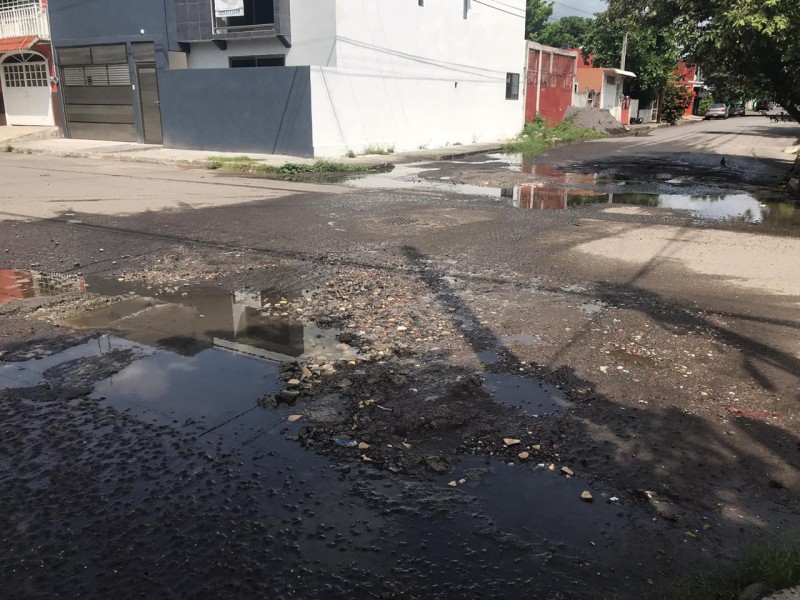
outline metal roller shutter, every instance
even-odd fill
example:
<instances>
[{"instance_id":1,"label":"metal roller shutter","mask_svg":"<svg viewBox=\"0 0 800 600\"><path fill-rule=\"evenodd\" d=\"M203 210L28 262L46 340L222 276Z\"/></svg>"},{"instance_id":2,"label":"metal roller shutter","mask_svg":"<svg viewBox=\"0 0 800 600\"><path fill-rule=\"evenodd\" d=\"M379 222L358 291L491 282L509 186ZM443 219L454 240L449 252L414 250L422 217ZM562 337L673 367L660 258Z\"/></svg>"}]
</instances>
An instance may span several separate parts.
<instances>
[{"instance_id":1,"label":"metal roller shutter","mask_svg":"<svg viewBox=\"0 0 800 600\"><path fill-rule=\"evenodd\" d=\"M126 45L117 45L65 48L58 50L62 87L70 136L76 138L137 142L137 137L134 110L134 94L131 87L130 69L127 60Z\"/></svg>"}]
</instances>

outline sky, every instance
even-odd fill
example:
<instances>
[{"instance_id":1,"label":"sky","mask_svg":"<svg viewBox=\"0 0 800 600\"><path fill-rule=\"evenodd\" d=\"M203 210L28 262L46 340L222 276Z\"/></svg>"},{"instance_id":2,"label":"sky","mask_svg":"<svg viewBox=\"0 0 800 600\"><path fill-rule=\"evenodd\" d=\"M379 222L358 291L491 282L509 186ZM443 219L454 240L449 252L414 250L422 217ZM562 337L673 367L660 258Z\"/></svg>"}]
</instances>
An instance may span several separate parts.
<instances>
[{"instance_id":1,"label":"sky","mask_svg":"<svg viewBox=\"0 0 800 600\"><path fill-rule=\"evenodd\" d=\"M574 15L586 17L591 17L594 13L606 10L606 2L603 0L554 0L553 11L553 18L556 19L569 15Z\"/></svg>"}]
</instances>

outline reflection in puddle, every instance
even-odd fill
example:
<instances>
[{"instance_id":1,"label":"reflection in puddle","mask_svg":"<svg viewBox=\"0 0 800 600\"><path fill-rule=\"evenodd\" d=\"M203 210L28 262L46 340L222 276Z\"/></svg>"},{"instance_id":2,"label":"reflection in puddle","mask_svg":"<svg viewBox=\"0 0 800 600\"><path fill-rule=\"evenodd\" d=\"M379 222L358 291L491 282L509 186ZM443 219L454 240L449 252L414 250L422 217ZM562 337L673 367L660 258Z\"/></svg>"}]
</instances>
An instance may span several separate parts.
<instances>
[{"instance_id":1,"label":"reflection in puddle","mask_svg":"<svg viewBox=\"0 0 800 600\"><path fill-rule=\"evenodd\" d=\"M47 382L43 373L49 369L70 361L98 356L116 350L136 348L137 345L125 340L106 336L101 336L97 338L55 354L19 362L0 363L0 389L33 387Z\"/></svg>"},{"instance_id":2,"label":"reflection in puddle","mask_svg":"<svg viewBox=\"0 0 800 600\"><path fill-rule=\"evenodd\" d=\"M464 458L454 473L446 477L450 479L465 478L466 482L458 488L464 493L478 498L484 513L488 516L503 530L517 533L528 539L581 547L597 544L619 526L621 518L618 514L618 506L604 501L599 493L590 489L585 481L577 477L567 478L555 472L542 469L534 470L526 466L517 465L511 466L499 461L475 457ZM583 491L590 491L595 499L592 504L581 501L580 496Z\"/></svg>"},{"instance_id":3,"label":"reflection in puddle","mask_svg":"<svg viewBox=\"0 0 800 600\"><path fill-rule=\"evenodd\" d=\"M275 417L271 411L257 410L258 400L263 394L274 392L278 387L279 368L276 363L239 355L216 349L206 349L190 357L164 351L149 349L150 353L127 367L112 377L96 385L92 397L105 399L119 411L130 410L137 416L164 424L190 419L203 421L206 426L215 427L224 422L231 423L231 430L239 426L232 423L238 418L247 423L250 430L267 422L267 414L274 421ZM241 418L252 410L255 414Z\"/></svg>"},{"instance_id":4,"label":"reflection in puddle","mask_svg":"<svg viewBox=\"0 0 800 600\"><path fill-rule=\"evenodd\" d=\"M185 356L193 356L210 348L219 348L276 361L293 360L307 354L324 352L342 358L354 356L358 350L337 343L335 330L325 330L293 319L289 316L266 316L263 312L265 305L279 303L282 297L278 293L241 291L231 293L216 287L191 287L156 294L145 285L106 279L89 278L87 286L92 293L111 295L135 294L143 297L135 297L85 313L79 317L67 320L65 324L72 327L110 330L119 336L150 346L169 350Z\"/></svg>"},{"instance_id":5,"label":"reflection in puddle","mask_svg":"<svg viewBox=\"0 0 800 600\"><path fill-rule=\"evenodd\" d=\"M665 174L656 177L659 181L649 183L649 189L658 188L660 192L621 192L615 191L648 185L645 181L634 181L622 173L611 171L584 173L565 172L553 165L536 165L531 159L509 156L500 161L501 155L489 155L490 162L505 162L510 169L530 175L535 183L504 188L491 187L453 182L446 167L454 164L462 167L481 162L447 161L398 166L392 173L373 174L349 180L348 185L364 189L416 189L511 200L512 206L524 209L549 210L562 210L600 204L629 205L687 211L697 218L712 220L736 220L756 224L762 223L783 227L800 224L800 210L792 203L771 202L766 204L747 194L737 193L715 194L681 194L665 193L664 186L669 186L667 190L685 190L686 180Z\"/></svg>"},{"instance_id":6,"label":"reflection in puddle","mask_svg":"<svg viewBox=\"0 0 800 600\"><path fill-rule=\"evenodd\" d=\"M55 296L68 293L85 293L85 283L82 277L67 275L44 273L28 270L0 269L0 305L23 299Z\"/></svg>"},{"instance_id":7,"label":"reflection in puddle","mask_svg":"<svg viewBox=\"0 0 800 600\"><path fill-rule=\"evenodd\" d=\"M608 204L638 206L688 211L698 218L717 220L733 219L751 223L769 223L775 225L789 225L795 221L795 206L789 203L761 203L755 198L746 194L688 195L682 194L622 193L528 185L504 189L501 196L511 199L514 205L522 209L541 210L561 210L599 204Z\"/></svg>"},{"instance_id":8,"label":"reflection in puddle","mask_svg":"<svg viewBox=\"0 0 800 600\"><path fill-rule=\"evenodd\" d=\"M535 381L523 376L506 374L485 373L485 386L494 399L502 403L521 408L529 415L538 415L550 413L565 409L570 405L562 392L556 388Z\"/></svg>"}]
</instances>

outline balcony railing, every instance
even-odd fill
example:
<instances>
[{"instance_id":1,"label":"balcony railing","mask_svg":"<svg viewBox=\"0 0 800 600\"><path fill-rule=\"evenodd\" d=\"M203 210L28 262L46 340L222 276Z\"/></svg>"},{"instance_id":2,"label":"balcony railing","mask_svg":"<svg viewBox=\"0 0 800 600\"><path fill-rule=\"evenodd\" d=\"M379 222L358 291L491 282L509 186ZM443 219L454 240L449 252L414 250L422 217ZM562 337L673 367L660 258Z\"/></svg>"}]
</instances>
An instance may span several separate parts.
<instances>
[{"instance_id":1,"label":"balcony railing","mask_svg":"<svg viewBox=\"0 0 800 600\"><path fill-rule=\"evenodd\" d=\"M50 30L46 7L37 2L23 7L0 11L0 39L27 36L35 36L44 40L50 40Z\"/></svg>"}]
</instances>

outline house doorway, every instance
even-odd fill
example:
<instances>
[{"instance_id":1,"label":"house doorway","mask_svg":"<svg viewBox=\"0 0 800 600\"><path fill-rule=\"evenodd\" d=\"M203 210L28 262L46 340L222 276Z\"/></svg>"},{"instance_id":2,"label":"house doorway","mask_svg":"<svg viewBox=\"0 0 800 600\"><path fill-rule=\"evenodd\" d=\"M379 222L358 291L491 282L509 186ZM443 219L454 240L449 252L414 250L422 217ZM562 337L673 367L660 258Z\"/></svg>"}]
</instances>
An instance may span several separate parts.
<instances>
[{"instance_id":1,"label":"house doorway","mask_svg":"<svg viewBox=\"0 0 800 600\"><path fill-rule=\"evenodd\" d=\"M2 94L5 107L7 125L50 126L54 123L50 89L49 70L47 60L43 55L35 52L21 52L5 55L2 60Z\"/></svg>"}]
</instances>

